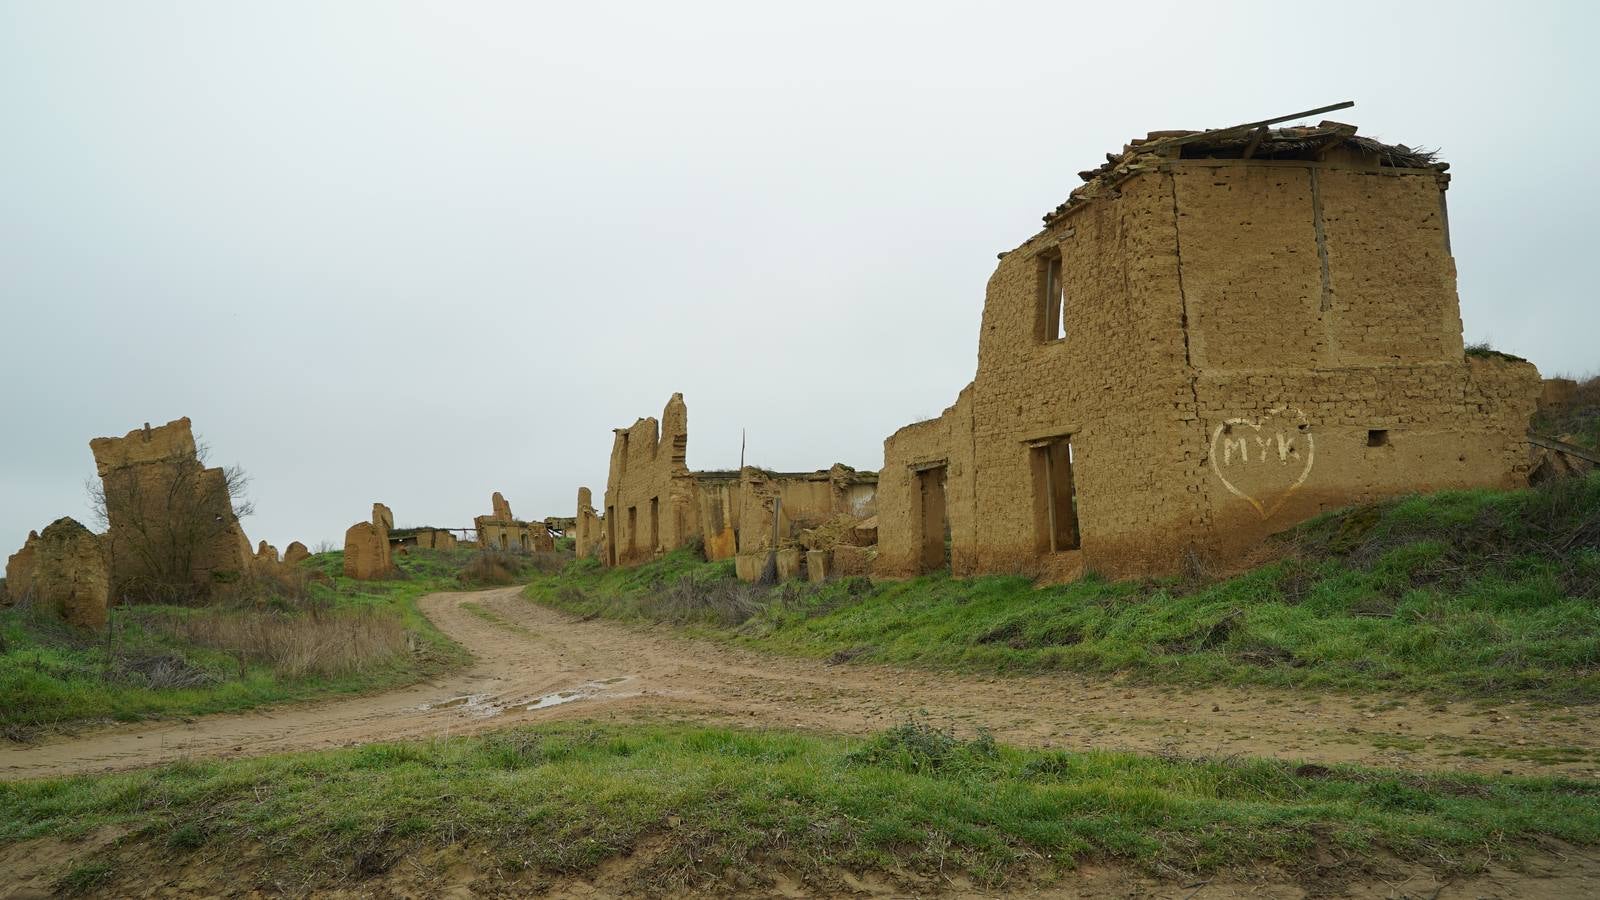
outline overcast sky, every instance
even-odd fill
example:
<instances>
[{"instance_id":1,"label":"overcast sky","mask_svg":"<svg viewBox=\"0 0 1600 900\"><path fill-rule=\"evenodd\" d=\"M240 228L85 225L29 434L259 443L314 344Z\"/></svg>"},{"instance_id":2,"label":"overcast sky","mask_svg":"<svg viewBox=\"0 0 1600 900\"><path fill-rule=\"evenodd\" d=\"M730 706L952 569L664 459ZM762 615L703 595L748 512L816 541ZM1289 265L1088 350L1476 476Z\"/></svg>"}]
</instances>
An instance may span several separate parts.
<instances>
[{"instance_id":1,"label":"overcast sky","mask_svg":"<svg viewBox=\"0 0 1600 900\"><path fill-rule=\"evenodd\" d=\"M1547 374L1600 370L1600 306L1594 302L1596 16L1586 4L1131 4L756 3L82 2L0 0L0 557L61 514L89 520L82 483L94 472L88 439L189 415L218 463L240 463L253 478L248 535L274 543L336 541L380 499L405 523L466 527L500 489L522 518L572 514L579 484L603 492L613 428L657 415L674 390L688 400L692 467L733 467L747 427L750 462L776 468L879 467L884 437L903 424L939 413L974 374L979 313L996 252L1020 244L1103 154L1152 129L1217 127L1353 98L1337 117L1382 140L1440 148L1451 167L1450 213L1466 336L1532 359Z\"/></svg>"}]
</instances>

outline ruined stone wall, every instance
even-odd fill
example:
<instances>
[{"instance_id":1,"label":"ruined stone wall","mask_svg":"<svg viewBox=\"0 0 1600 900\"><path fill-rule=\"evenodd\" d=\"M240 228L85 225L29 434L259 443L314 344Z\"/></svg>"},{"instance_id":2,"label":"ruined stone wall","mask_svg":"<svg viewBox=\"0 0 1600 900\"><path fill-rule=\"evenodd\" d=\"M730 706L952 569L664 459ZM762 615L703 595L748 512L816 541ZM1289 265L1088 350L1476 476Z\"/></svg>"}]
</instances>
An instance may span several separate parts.
<instances>
[{"instance_id":1,"label":"ruined stone wall","mask_svg":"<svg viewBox=\"0 0 1600 900\"><path fill-rule=\"evenodd\" d=\"M705 555L711 561L733 558L738 552L738 535L744 509L742 502L742 473L716 472L712 473L695 473L695 492L698 520L701 524Z\"/></svg>"},{"instance_id":2,"label":"ruined stone wall","mask_svg":"<svg viewBox=\"0 0 1600 900\"><path fill-rule=\"evenodd\" d=\"M343 569L345 576L360 580L370 580L388 578L394 573L389 538L389 529L393 522L392 512L381 503L375 503L370 521L358 523L347 529L344 548Z\"/></svg>"},{"instance_id":3,"label":"ruined stone wall","mask_svg":"<svg viewBox=\"0 0 1600 900\"><path fill-rule=\"evenodd\" d=\"M283 565L288 566L294 566L309 558L311 554L308 549L302 542L294 541L287 546L283 554Z\"/></svg>"},{"instance_id":4,"label":"ruined stone wall","mask_svg":"<svg viewBox=\"0 0 1600 900\"><path fill-rule=\"evenodd\" d=\"M416 545L420 548L439 550L452 550L457 549L459 543L454 534L445 529L420 529L415 533Z\"/></svg>"},{"instance_id":5,"label":"ruined stone wall","mask_svg":"<svg viewBox=\"0 0 1600 900\"><path fill-rule=\"evenodd\" d=\"M652 418L639 419L631 428L616 431L611 458L604 512L609 565L632 565L649 560L659 553L680 547L702 534L696 485L686 463L687 443L687 410L681 394L674 394L666 405L660 422Z\"/></svg>"},{"instance_id":6,"label":"ruined stone wall","mask_svg":"<svg viewBox=\"0 0 1600 900\"><path fill-rule=\"evenodd\" d=\"M877 478L873 473L859 473L847 466L837 464L828 470L806 473L774 473L752 467L743 470L735 487L724 488L739 509L731 524L737 529L737 552L748 553L769 549L772 545L774 510L778 515L778 535L780 545L797 537L802 530L817 527L842 514L852 514L863 517L874 513Z\"/></svg>"},{"instance_id":7,"label":"ruined stone wall","mask_svg":"<svg viewBox=\"0 0 1600 900\"><path fill-rule=\"evenodd\" d=\"M248 569L253 559L250 544L236 518L222 468L203 469L188 417L158 427L137 429L120 438L102 437L89 442L106 497L113 585L116 592L148 590L154 583L181 578L174 568L186 568L190 585L203 592L217 578Z\"/></svg>"},{"instance_id":8,"label":"ruined stone wall","mask_svg":"<svg viewBox=\"0 0 1600 900\"><path fill-rule=\"evenodd\" d=\"M592 490L587 487L580 487L578 491L574 532L576 556L581 559L599 554L601 534L604 524L592 503Z\"/></svg>"},{"instance_id":9,"label":"ruined stone wall","mask_svg":"<svg viewBox=\"0 0 1600 900\"><path fill-rule=\"evenodd\" d=\"M877 485L878 549L873 571L884 576L907 577L947 564L941 559L935 566L925 555L923 518L934 513L924 508L925 481L943 476L943 499L951 537L951 558L948 563L957 575L977 572L976 548L978 544L975 499L972 384L958 394L957 402L937 418L906 426L884 441L884 462ZM866 574L858 554L845 563L836 552L834 563L836 574Z\"/></svg>"},{"instance_id":10,"label":"ruined stone wall","mask_svg":"<svg viewBox=\"0 0 1600 900\"><path fill-rule=\"evenodd\" d=\"M907 427L887 440L879 493L880 574L910 574L926 564L916 467L948 458L945 499L955 573L1012 572L1067 578L1087 568L1117 577L1174 571L1188 552L1228 557L1322 509L1407 490L1515 483L1527 465L1521 438L1538 391L1537 374L1526 363L1465 358L1438 173L1430 170L1370 172L1308 162L1183 160L1134 176L1004 256L989 282L970 406L970 465L959 458L967 415L960 402L939 419ZM1042 445L1069 439L1080 548L1051 553L1041 540L1038 493ZM1044 281L1054 257L1065 289L1063 340L1044 333Z\"/></svg>"},{"instance_id":11,"label":"ruined stone wall","mask_svg":"<svg viewBox=\"0 0 1600 900\"><path fill-rule=\"evenodd\" d=\"M4 595L0 597L0 605L11 605L22 601L30 595L39 535L36 531L30 531L22 548L8 558L5 570L6 582Z\"/></svg>"},{"instance_id":12,"label":"ruined stone wall","mask_svg":"<svg viewBox=\"0 0 1600 900\"><path fill-rule=\"evenodd\" d=\"M62 518L46 527L38 537L30 587L34 602L54 611L68 623L81 628L103 630L107 621L110 590L110 570L103 539L71 518Z\"/></svg>"},{"instance_id":13,"label":"ruined stone wall","mask_svg":"<svg viewBox=\"0 0 1600 900\"><path fill-rule=\"evenodd\" d=\"M543 522L527 522L514 518L509 503L498 491L491 496L492 515L475 517L474 522L479 548L534 552L547 552L554 550L554 540L548 528Z\"/></svg>"},{"instance_id":14,"label":"ruined stone wall","mask_svg":"<svg viewBox=\"0 0 1600 900\"><path fill-rule=\"evenodd\" d=\"M979 346L979 368L973 387L973 465L976 472L973 546L960 546L965 536L954 532L953 561L971 560L972 571L1034 574L1061 578L1074 576L1086 565L1111 564L1112 543L1130 534L1145 538L1182 520L1186 531L1194 514L1185 474L1200 462L1184 454L1199 432L1185 360L1184 315L1170 186L1164 178L1143 176L1124 185L1120 196L1093 204L1003 257L989 283ZM1037 508L1036 444L1064 439L1070 442L1080 550L1042 551ZM1062 340L1045 339L1041 311L1046 273L1052 259L1058 258L1065 296Z\"/></svg>"},{"instance_id":15,"label":"ruined stone wall","mask_svg":"<svg viewBox=\"0 0 1600 900\"><path fill-rule=\"evenodd\" d=\"M804 473L771 473L748 466L742 471L691 472L687 466L687 411L681 394L673 394L660 420L640 419L630 429L616 431L607 486L601 541L608 548L601 556L606 565L633 565L701 539L707 559L717 560L770 547L773 504L782 497L780 542L793 537L800 529L819 525L844 511L854 510L863 517L875 511L876 475L838 464L827 470ZM580 488L579 529L584 527L587 493ZM593 537L579 536L579 556L595 545Z\"/></svg>"}]
</instances>

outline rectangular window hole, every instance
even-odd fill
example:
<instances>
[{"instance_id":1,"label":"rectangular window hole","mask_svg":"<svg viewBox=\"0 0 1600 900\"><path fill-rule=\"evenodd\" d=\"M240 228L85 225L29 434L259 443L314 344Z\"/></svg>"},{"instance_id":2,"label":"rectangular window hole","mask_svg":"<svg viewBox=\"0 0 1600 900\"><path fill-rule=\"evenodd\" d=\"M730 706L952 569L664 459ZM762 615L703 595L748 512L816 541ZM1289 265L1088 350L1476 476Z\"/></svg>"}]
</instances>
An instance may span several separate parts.
<instances>
[{"instance_id":1,"label":"rectangular window hole","mask_svg":"<svg viewBox=\"0 0 1600 900\"><path fill-rule=\"evenodd\" d=\"M1367 431L1367 447L1379 447L1388 446L1390 442L1388 429L1372 429Z\"/></svg>"}]
</instances>

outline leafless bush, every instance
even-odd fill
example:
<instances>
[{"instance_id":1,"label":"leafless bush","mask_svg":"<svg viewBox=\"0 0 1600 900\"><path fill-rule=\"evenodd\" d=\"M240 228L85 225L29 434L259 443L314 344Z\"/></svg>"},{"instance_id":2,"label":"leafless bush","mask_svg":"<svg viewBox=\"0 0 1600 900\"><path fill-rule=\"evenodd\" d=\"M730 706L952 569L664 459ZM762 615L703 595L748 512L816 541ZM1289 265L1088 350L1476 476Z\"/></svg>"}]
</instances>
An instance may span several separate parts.
<instances>
[{"instance_id":1,"label":"leafless bush","mask_svg":"<svg viewBox=\"0 0 1600 900\"><path fill-rule=\"evenodd\" d=\"M516 583L522 567L522 561L509 551L493 549L485 549L474 555L461 570L457 577L460 582L467 585L508 585Z\"/></svg>"},{"instance_id":2,"label":"leafless bush","mask_svg":"<svg viewBox=\"0 0 1600 900\"><path fill-rule=\"evenodd\" d=\"M234 539L236 521L253 513L253 505L243 498L250 479L240 467L206 468L207 446L199 444L196 458L179 462L163 469L160 478L152 479L136 469L114 470L102 479L91 479L85 484L96 520L105 528L115 523L112 547L119 573L120 583L114 586L117 593L143 600L179 602L206 591L207 585L194 583L194 567L216 544Z\"/></svg>"},{"instance_id":3,"label":"leafless bush","mask_svg":"<svg viewBox=\"0 0 1600 900\"><path fill-rule=\"evenodd\" d=\"M354 673L389 663L409 651L408 634L395 616L372 610L317 610L296 614L229 609L211 609L200 611L172 611L149 617L146 627L182 641L228 652L248 661L271 666L276 673L286 676L334 676Z\"/></svg>"},{"instance_id":4,"label":"leafless bush","mask_svg":"<svg viewBox=\"0 0 1600 900\"><path fill-rule=\"evenodd\" d=\"M641 599L639 605L641 613L651 619L681 623L693 621L709 621L724 626L739 625L756 615L764 606L762 599L765 592L756 586L732 579L719 579L700 581L686 574L676 582L652 592Z\"/></svg>"}]
</instances>

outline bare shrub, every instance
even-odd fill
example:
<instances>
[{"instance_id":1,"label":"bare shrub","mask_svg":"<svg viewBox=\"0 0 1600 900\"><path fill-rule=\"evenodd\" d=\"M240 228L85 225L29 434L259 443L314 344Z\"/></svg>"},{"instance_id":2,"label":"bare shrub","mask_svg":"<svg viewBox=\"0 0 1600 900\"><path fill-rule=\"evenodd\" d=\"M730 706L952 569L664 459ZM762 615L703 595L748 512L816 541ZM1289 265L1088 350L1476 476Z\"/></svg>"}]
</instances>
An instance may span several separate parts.
<instances>
[{"instance_id":1,"label":"bare shrub","mask_svg":"<svg viewBox=\"0 0 1600 900\"><path fill-rule=\"evenodd\" d=\"M146 626L182 641L231 653L251 662L267 665L282 676L334 676L354 673L390 663L410 650L407 632L395 616L373 610L314 610L297 614L243 610L211 609L193 612L174 610L150 616Z\"/></svg>"},{"instance_id":2,"label":"bare shrub","mask_svg":"<svg viewBox=\"0 0 1600 900\"><path fill-rule=\"evenodd\" d=\"M457 575L458 581L465 585L509 585L517 583L526 559L507 550L493 549L483 549L472 556Z\"/></svg>"},{"instance_id":3,"label":"bare shrub","mask_svg":"<svg viewBox=\"0 0 1600 900\"><path fill-rule=\"evenodd\" d=\"M764 591L758 587L733 579L722 578L702 581L686 574L674 583L653 591L639 601L640 613L651 619L678 623L709 621L725 627L743 624L763 609Z\"/></svg>"},{"instance_id":4,"label":"bare shrub","mask_svg":"<svg viewBox=\"0 0 1600 900\"><path fill-rule=\"evenodd\" d=\"M96 520L107 529L115 522L113 554L131 557L134 575L120 576L117 592L142 600L181 602L207 590L207 585L194 582L194 565L211 548L234 537L237 520L253 514L253 505L243 498L250 479L238 465L216 470L206 468L207 446L199 443L195 459L179 461L164 469L161 480L149 481L133 468L112 471L102 479L91 479L85 484Z\"/></svg>"}]
</instances>

